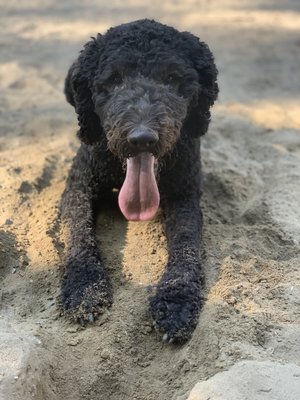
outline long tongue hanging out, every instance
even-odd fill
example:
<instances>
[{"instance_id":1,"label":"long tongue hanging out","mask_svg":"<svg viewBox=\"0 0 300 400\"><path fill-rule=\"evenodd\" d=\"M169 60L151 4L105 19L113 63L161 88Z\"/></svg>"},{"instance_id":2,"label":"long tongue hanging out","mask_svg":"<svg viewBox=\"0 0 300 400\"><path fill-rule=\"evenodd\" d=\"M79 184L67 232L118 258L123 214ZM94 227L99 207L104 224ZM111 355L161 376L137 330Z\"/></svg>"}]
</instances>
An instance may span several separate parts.
<instances>
[{"instance_id":1,"label":"long tongue hanging out","mask_svg":"<svg viewBox=\"0 0 300 400\"><path fill-rule=\"evenodd\" d=\"M137 156L127 159L127 167L125 180L119 194L118 200L120 208L125 218L131 221L148 220L152 219L157 212L159 205L160 198L154 172L154 157L149 153L142 153Z\"/></svg>"}]
</instances>

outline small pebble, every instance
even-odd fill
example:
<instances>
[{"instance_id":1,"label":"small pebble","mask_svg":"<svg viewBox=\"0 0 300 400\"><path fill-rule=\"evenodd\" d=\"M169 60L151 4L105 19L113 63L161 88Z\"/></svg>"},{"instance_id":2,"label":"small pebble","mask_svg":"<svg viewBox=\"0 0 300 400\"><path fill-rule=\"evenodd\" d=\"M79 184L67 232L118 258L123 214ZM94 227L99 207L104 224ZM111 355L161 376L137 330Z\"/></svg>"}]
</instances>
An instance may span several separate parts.
<instances>
[{"instance_id":1,"label":"small pebble","mask_svg":"<svg viewBox=\"0 0 300 400\"><path fill-rule=\"evenodd\" d=\"M103 349L100 355L101 358L107 360L105 359L109 359L110 357L110 351L109 353L108 349Z\"/></svg>"},{"instance_id":2,"label":"small pebble","mask_svg":"<svg viewBox=\"0 0 300 400\"><path fill-rule=\"evenodd\" d=\"M82 342L82 339L78 338L76 339L72 339L68 341L67 340L67 345L70 346L76 346Z\"/></svg>"}]
</instances>

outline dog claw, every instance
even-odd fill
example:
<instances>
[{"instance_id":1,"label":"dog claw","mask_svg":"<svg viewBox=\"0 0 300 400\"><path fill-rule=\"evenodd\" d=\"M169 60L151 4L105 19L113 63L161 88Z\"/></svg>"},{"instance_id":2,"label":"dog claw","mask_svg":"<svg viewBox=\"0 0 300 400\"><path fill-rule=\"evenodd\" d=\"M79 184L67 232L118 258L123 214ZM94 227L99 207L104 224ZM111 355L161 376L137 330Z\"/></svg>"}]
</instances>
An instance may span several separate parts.
<instances>
[{"instance_id":1,"label":"dog claw","mask_svg":"<svg viewBox=\"0 0 300 400\"><path fill-rule=\"evenodd\" d=\"M174 338L173 337L169 338L171 337L166 333L165 333L162 338L162 341L166 343L171 344L174 342Z\"/></svg>"},{"instance_id":2,"label":"dog claw","mask_svg":"<svg viewBox=\"0 0 300 400\"><path fill-rule=\"evenodd\" d=\"M88 324L86 323L94 323L95 321L94 315L91 313L89 313L85 318L83 317L78 317L78 321L82 327L84 327Z\"/></svg>"},{"instance_id":3,"label":"dog claw","mask_svg":"<svg viewBox=\"0 0 300 400\"><path fill-rule=\"evenodd\" d=\"M169 334L165 333L162 338L163 343L164 342L167 342L168 340L168 335Z\"/></svg>"},{"instance_id":4,"label":"dog claw","mask_svg":"<svg viewBox=\"0 0 300 400\"><path fill-rule=\"evenodd\" d=\"M94 323L94 315L91 313L89 313L88 316L88 320L90 323Z\"/></svg>"}]
</instances>

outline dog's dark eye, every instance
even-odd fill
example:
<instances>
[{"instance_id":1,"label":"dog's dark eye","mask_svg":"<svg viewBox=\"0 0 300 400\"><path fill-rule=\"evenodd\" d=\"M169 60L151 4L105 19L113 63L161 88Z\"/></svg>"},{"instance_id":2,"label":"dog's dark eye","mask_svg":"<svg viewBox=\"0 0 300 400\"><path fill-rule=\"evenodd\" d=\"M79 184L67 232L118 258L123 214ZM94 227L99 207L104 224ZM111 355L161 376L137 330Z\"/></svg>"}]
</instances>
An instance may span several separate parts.
<instances>
[{"instance_id":1,"label":"dog's dark eye","mask_svg":"<svg viewBox=\"0 0 300 400\"><path fill-rule=\"evenodd\" d=\"M123 80L121 75L117 72L113 74L105 81L103 86L107 88L112 86L121 84Z\"/></svg>"},{"instance_id":2,"label":"dog's dark eye","mask_svg":"<svg viewBox=\"0 0 300 400\"><path fill-rule=\"evenodd\" d=\"M180 82L180 76L176 74L169 74L166 79L166 83L170 85L173 85L177 86Z\"/></svg>"}]
</instances>

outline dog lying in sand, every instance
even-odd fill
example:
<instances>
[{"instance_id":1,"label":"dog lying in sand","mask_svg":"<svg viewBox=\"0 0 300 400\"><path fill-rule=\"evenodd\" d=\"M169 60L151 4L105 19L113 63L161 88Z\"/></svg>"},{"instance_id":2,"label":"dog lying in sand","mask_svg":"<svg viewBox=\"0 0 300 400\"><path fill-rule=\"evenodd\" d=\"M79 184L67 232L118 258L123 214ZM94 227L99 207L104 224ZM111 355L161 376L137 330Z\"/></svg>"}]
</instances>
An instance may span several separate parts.
<instances>
[{"instance_id":1,"label":"dog lying in sand","mask_svg":"<svg viewBox=\"0 0 300 400\"><path fill-rule=\"evenodd\" d=\"M69 70L65 84L65 96L77 113L79 126L78 136L82 143L74 160L68 178L61 205L61 216L70 233L66 256L66 271L62 282L61 303L65 312L84 324L91 322L108 307L112 304L112 292L109 277L102 260L95 233L95 214L104 202L111 201L113 188L119 189L118 201L120 209L128 220L136 221L152 219L160 206L164 215L169 257L165 271L150 300L150 312L156 328L167 342L182 342L189 339L196 325L201 305L201 288L202 276L199 252L202 224L202 216L200 206L200 137L207 131L210 120L210 109L218 95L217 72L212 54L207 45L188 32L179 32L171 27L146 19L111 28L107 33L89 41Z\"/></svg>"}]
</instances>

